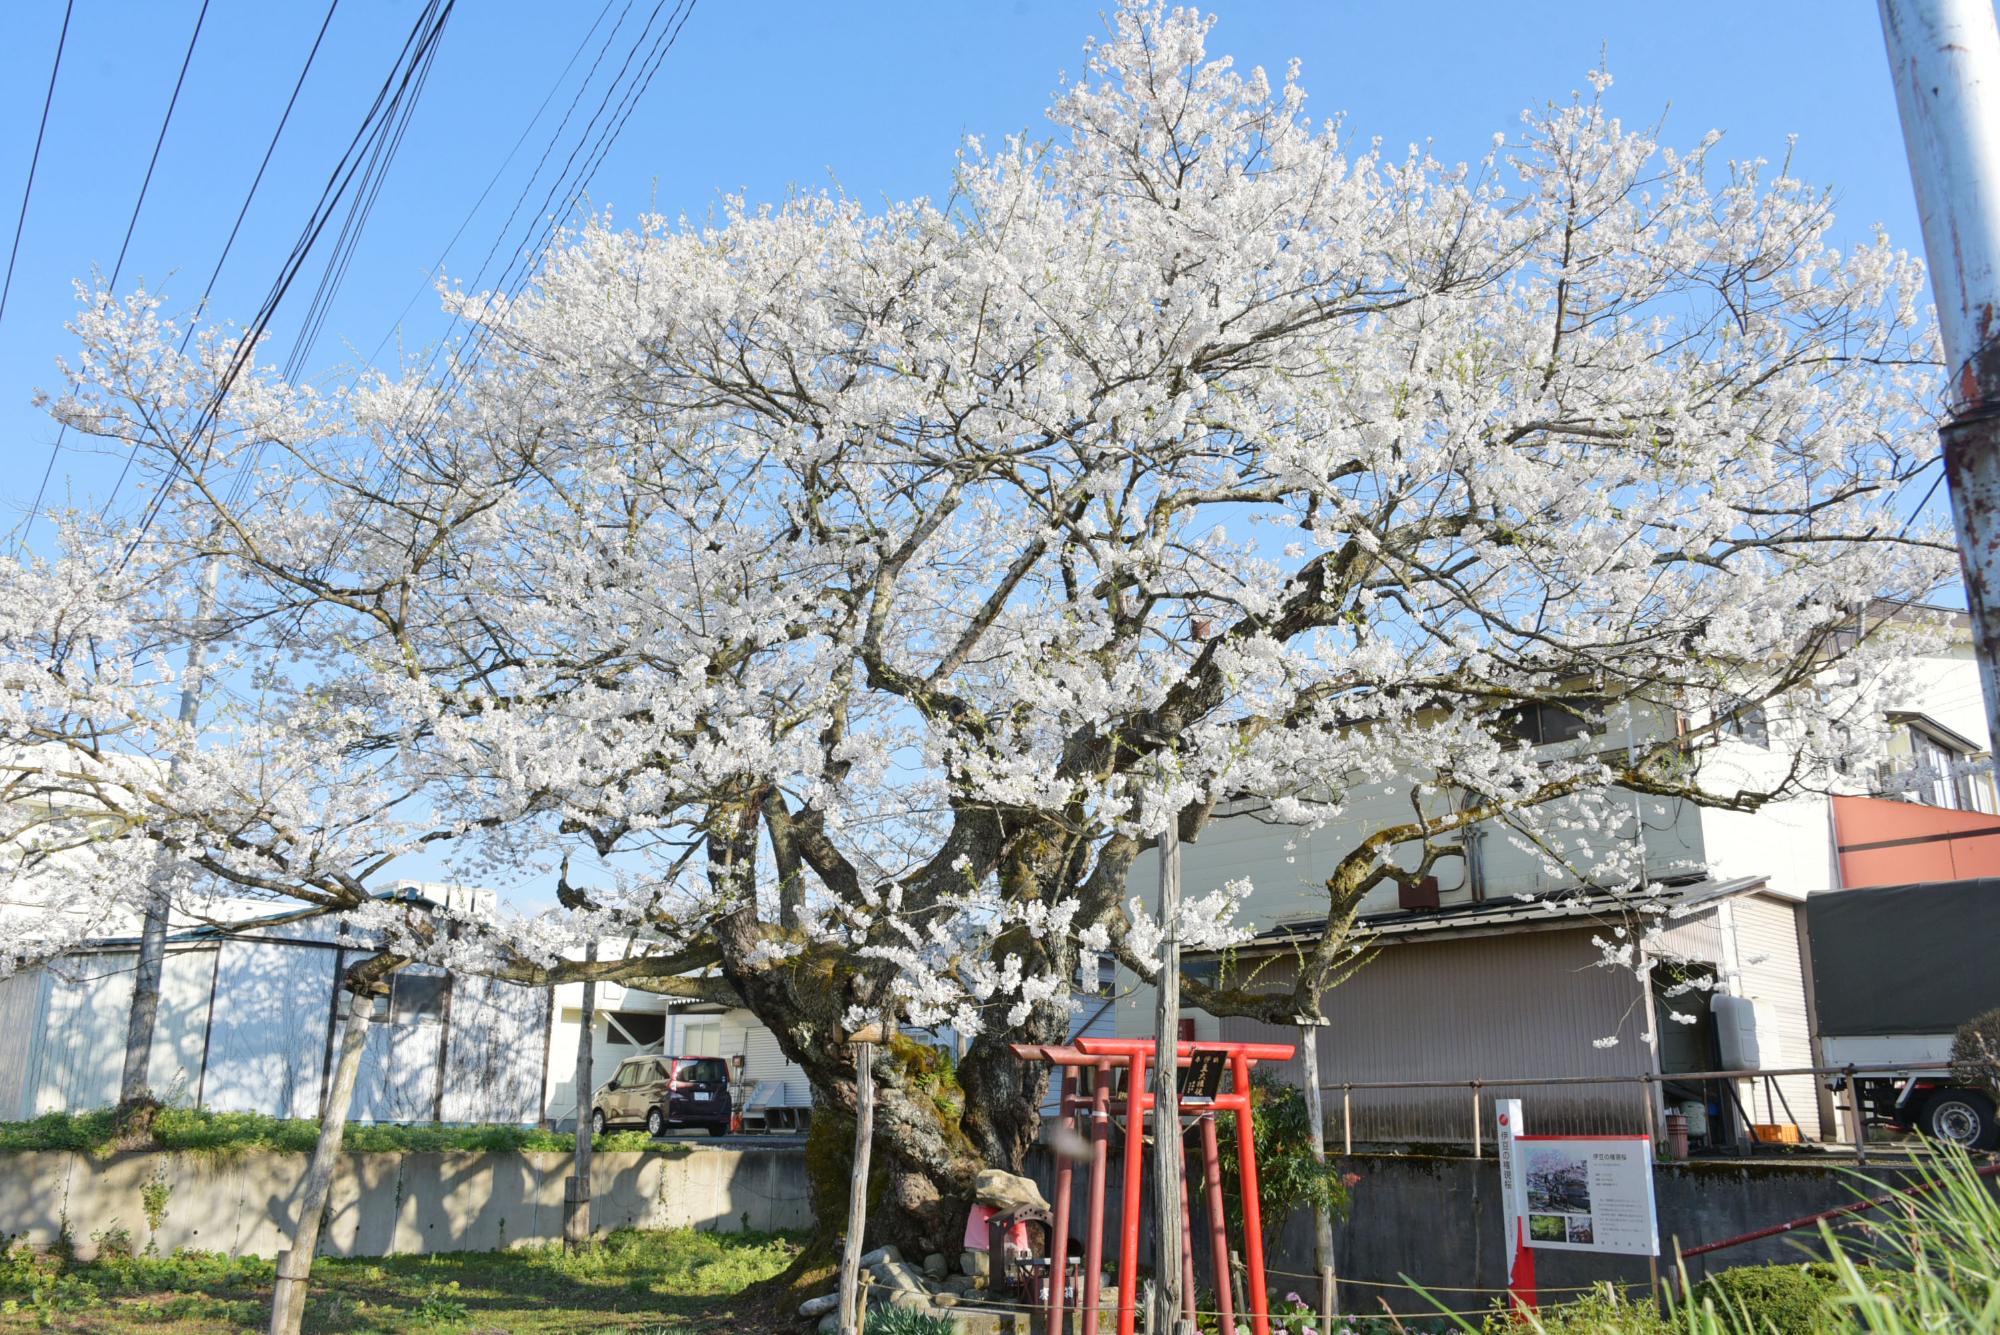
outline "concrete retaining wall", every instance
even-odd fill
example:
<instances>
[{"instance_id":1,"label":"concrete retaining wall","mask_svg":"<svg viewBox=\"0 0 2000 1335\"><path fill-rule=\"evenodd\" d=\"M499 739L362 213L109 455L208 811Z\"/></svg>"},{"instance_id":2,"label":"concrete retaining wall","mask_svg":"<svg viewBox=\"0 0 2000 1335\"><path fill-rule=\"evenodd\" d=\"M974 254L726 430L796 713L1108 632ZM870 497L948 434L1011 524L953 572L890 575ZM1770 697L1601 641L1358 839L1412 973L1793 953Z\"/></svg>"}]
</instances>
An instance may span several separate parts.
<instances>
[{"instance_id":1,"label":"concrete retaining wall","mask_svg":"<svg viewBox=\"0 0 2000 1335\"><path fill-rule=\"evenodd\" d=\"M1345 1170L1362 1175L1353 1192L1351 1216L1335 1231L1339 1274L1359 1282L1343 1289L1345 1311L1377 1310L1384 1295L1399 1312L1430 1310L1414 1297L1375 1287L1408 1276L1428 1286L1499 1289L1506 1283L1497 1161L1486 1159L1360 1154L1340 1160ZM1691 1248L1855 1201L1861 1183L1848 1164L1715 1161L1657 1164L1654 1183L1665 1275L1671 1274L1676 1246ZM1537 1279L1546 1291L1609 1280L1645 1286L1649 1278L1645 1258L1541 1249L1536 1255ZM1797 1262L1817 1253L1815 1233L1808 1232L1750 1243L1689 1262L1689 1273L1697 1280L1711 1270L1765 1262ZM1280 1250L1285 1270L1311 1271L1311 1218L1303 1213L1287 1221ZM1894 1185L1904 1176L1891 1166L1870 1164L1867 1176ZM1273 1286L1309 1292L1310 1280L1290 1278ZM1479 1296L1439 1292L1441 1300Z\"/></svg>"},{"instance_id":2,"label":"concrete retaining wall","mask_svg":"<svg viewBox=\"0 0 2000 1335\"><path fill-rule=\"evenodd\" d=\"M1342 1170L1359 1175L1349 1217L1336 1227L1336 1261L1344 1312L1379 1312L1384 1299L1400 1313L1435 1313L1435 1308L1403 1286L1406 1275L1458 1308L1480 1308L1506 1285L1497 1160L1459 1156L1366 1154L1338 1158ZM1855 1201L1862 1184L1849 1163L1716 1160L1660 1164L1655 1167L1655 1192L1662 1247L1662 1275L1671 1274L1676 1243L1684 1250ZM1649 1276L1646 1258L1546 1250L1537 1251L1537 1278L1546 1291L1607 1281L1646 1286ZM1284 1222L1268 1261L1271 1289L1315 1294L1311 1216L1301 1210ZM1692 1277L1739 1265L1804 1260L1817 1235L1809 1232L1742 1245L1688 1264ZM1122 1192L1120 1155L1112 1155L1107 1176L1107 1245L1115 1249ZM1032 1157L1030 1170L1053 1200L1053 1175L1046 1153ZM1893 1165L1869 1164L1865 1173L1874 1180L1896 1184L1904 1177ZM1152 1224L1150 1206L1141 1212L1142 1254L1150 1265ZM1200 1285L1211 1284L1205 1246L1196 1247Z\"/></svg>"},{"instance_id":3,"label":"concrete retaining wall","mask_svg":"<svg viewBox=\"0 0 2000 1335\"><path fill-rule=\"evenodd\" d=\"M66 1233L84 1256L94 1251L93 1236L124 1228L138 1247L167 1252L183 1248L272 1257L284 1247L298 1207L308 1162L307 1155L256 1151L237 1154L135 1153L98 1158L67 1152L0 1153L0 1234L48 1245ZM353 1256L493 1249L561 1240L564 1183L572 1160L562 1153L398 1153L344 1153L336 1171L320 1253ZM695 1227L721 1231L803 1229L811 1224L803 1151L702 1149L679 1152L598 1152L592 1162L593 1223L600 1233L619 1227ZM147 1195L165 1203L156 1220L147 1217Z\"/></svg>"}]
</instances>

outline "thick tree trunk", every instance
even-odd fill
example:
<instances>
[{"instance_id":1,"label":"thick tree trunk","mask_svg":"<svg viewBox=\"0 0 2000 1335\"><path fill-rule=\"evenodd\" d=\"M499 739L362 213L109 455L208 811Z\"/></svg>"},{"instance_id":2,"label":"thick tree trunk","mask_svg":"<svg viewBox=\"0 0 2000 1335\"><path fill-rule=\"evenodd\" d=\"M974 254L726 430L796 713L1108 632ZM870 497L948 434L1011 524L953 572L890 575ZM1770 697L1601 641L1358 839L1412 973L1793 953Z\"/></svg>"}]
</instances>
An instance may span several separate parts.
<instances>
[{"instance_id":1,"label":"thick tree trunk","mask_svg":"<svg viewBox=\"0 0 2000 1335\"><path fill-rule=\"evenodd\" d=\"M1040 1005L1020 1028L988 1030L975 1038L952 1072L950 1063L908 1037L898 1037L878 1050L875 1068L874 1200L868 1213L869 1245L891 1241L907 1254L958 1253L978 1171L992 1166L1019 1173L1036 1141L1047 1067L1029 1067L1007 1049L1010 1042L1058 1043L1067 1039L1070 1013L1066 998ZM887 978L855 970L846 958L821 957L774 969L749 969L731 965L749 954L756 941L754 920L747 913L718 925L728 981L812 1083L816 1113L814 1139L808 1150L810 1190L818 1234L810 1253L836 1236L846 1215L857 1080L852 1048L840 1038L839 1020L849 1002L886 990ZM1030 968L1042 968L1041 944L1023 935L998 947L1027 955ZM1065 943L1066 961L1053 965L1073 974L1075 956Z\"/></svg>"}]
</instances>

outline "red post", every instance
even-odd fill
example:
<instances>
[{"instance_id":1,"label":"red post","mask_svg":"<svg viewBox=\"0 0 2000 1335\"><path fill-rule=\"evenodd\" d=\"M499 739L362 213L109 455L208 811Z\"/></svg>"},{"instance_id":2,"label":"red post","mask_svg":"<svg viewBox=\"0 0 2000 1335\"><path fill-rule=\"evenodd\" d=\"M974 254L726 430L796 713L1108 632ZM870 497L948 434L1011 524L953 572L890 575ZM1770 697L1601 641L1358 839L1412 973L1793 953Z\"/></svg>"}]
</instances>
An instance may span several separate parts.
<instances>
[{"instance_id":1,"label":"red post","mask_svg":"<svg viewBox=\"0 0 2000 1335\"><path fill-rule=\"evenodd\" d=\"M1108 1159L1109 1107L1111 1068L1108 1062L1100 1061L1093 1067L1092 1158L1082 1309L1085 1335L1098 1335L1101 1295L1100 1284L1103 1261L1103 1242Z\"/></svg>"},{"instance_id":2,"label":"red post","mask_svg":"<svg viewBox=\"0 0 2000 1335\"><path fill-rule=\"evenodd\" d=\"M1133 1335L1136 1323L1137 1267L1140 1245L1140 1219L1146 1096L1146 1059L1136 1048L1127 1058L1128 1081L1125 1102L1126 1117L1119 1270L1119 1294L1118 1335ZM1255 1335L1268 1335L1261 1329Z\"/></svg>"},{"instance_id":3,"label":"red post","mask_svg":"<svg viewBox=\"0 0 2000 1335\"><path fill-rule=\"evenodd\" d=\"M1072 1199L1073 1163L1066 1152L1058 1155L1055 1200L1052 1213L1051 1266L1047 1335L1063 1335L1067 1259ZM1059 1108L1060 1122L1066 1143L1074 1140L1075 1067L1066 1065L1061 1068Z\"/></svg>"},{"instance_id":4,"label":"red post","mask_svg":"<svg viewBox=\"0 0 2000 1335\"><path fill-rule=\"evenodd\" d=\"M1115 1111L1125 1121L1125 1173L1119 1259L1119 1335L1133 1335L1137 1316L1137 1268L1145 1132L1148 1113L1158 1114L1146 1080L1155 1052L1154 1040L1079 1038L1073 1046L1015 1044L1012 1049L1023 1059L1048 1062L1073 1069L1092 1068L1092 1169L1085 1273L1081 1298L1083 1335L1095 1335L1101 1304L1104 1217L1114 1070L1123 1066L1129 1084ZM1235 1319L1230 1288L1227 1228L1221 1185L1216 1112L1231 1112L1239 1119L1239 1171L1245 1195L1245 1249L1249 1269L1251 1318L1254 1335L1271 1335L1248 1071L1254 1062L1290 1060L1297 1050L1291 1045L1181 1042L1175 1048L1177 1062L1188 1063L1199 1049L1228 1056L1233 1089L1190 1107L1202 1112L1205 1179L1219 1298L1225 1332L1233 1335ZM1181 1264L1183 1277L1192 1293L1193 1245L1185 1180L1182 1196ZM1084 1107L1076 1082L1065 1079L1062 1115L1068 1120ZM1052 1240L1052 1263L1066 1267L1067 1232ZM1071 1200L1058 1177L1058 1199L1064 1203L1055 1223L1066 1231ZM1178 1124L1156 1133L1179 1136ZM1050 1281L1059 1285L1064 1276L1055 1268ZM1064 1335L1054 1321L1047 1335Z\"/></svg>"},{"instance_id":5,"label":"red post","mask_svg":"<svg viewBox=\"0 0 2000 1335\"><path fill-rule=\"evenodd\" d=\"M1224 1194L1219 1158L1219 1146L1215 1112L1209 1109L1200 1118L1206 1192L1214 1278L1223 1335L1234 1335L1235 1329Z\"/></svg>"},{"instance_id":6,"label":"red post","mask_svg":"<svg viewBox=\"0 0 2000 1335\"><path fill-rule=\"evenodd\" d=\"M1262 1237L1253 1122L1250 1099L1249 1059L1240 1048L1232 1054L1232 1091L1241 1096L1242 1102L1237 1113L1237 1146L1244 1219L1245 1245L1253 1335L1269 1335L1268 1302Z\"/></svg>"}]
</instances>

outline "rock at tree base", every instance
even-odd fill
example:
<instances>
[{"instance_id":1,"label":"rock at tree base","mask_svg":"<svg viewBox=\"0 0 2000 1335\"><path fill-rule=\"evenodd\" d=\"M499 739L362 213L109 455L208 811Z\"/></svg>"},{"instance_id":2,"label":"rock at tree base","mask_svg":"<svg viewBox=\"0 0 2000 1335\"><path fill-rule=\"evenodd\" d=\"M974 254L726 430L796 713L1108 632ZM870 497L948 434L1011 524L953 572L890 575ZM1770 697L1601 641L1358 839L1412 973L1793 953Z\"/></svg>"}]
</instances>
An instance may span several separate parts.
<instances>
[{"instance_id":1,"label":"rock at tree base","mask_svg":"<svg viewBox=\"0 0 2000 1335\"><path fill-rule=\"evenodd\" d=\"M804 1318L818 1317L826 1313L836 1311L839 1303L838 1291L806 1300L800 1305L799 1315Z\"/></svg>"},{"instance_id":2,"label":"rock at tree base","mask_svg":"<svg viewBox=\"0 0 2000 1335\"><path fill-rule=\"evenodd\" d=\"M1031 1206L1045 1211L1051 1208L1035 1182L1030 1178L996 1169L981 1170L975 1179L975 1197L979 1203L1003 1210L1024 1206Z\"/></svg>"},{"instance_id":3,"label":"rock at tree base","mask_svg":"<svg viewBox=\"0 0 2000 1335\"><path fill-rule=\"evenodd\" d=\"M885 1288L906 1292L928 1293L928 1287L922 1272L898 1261L884 1260L869 1266L866 1272Z\"/></svg>"},{"instance_id":4,"label":"rock at tree base","mask_svg":"<svg viewBox=\"0 0 2000 1335\"><path fill-rule=\"evenodd\" d=\"M922 1267L926 1275L934 1280L943 1280L949 1273L948 1261L942 1253L931 1253L924 1258Z\"/></svg>"}]
</instances>

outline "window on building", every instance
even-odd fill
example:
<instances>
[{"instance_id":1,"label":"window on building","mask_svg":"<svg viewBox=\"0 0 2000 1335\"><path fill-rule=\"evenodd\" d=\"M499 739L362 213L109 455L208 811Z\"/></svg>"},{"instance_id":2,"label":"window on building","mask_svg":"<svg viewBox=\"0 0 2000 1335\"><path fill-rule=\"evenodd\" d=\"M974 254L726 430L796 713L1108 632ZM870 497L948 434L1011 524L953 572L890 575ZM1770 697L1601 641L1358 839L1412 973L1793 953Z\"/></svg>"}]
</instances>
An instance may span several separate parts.
<instances>
[{"instance_id":1,"label":"window on building","mask_svg":"<svg viewBox=\"0 0 2000 1335\"><path fill-rule=\"evenodd\" d=\"M1548 700L1527 703L1509 708L1501 716L1503 732L1517 741L1530 746L1548 745L1568 741L1591 734L1595 729L1594 715L1588 703L1583 701Z\"/></svg>"},{"instance_id":2,"label":"window on building","mask_svg":"<svg viewBox=\"0 0 2000 1335\"><path fill-rule=\"evenodd\" d=\"M1718 717L1718 731L1721 735L1734 737L1759 747L1769 747L1770 739L1767 715L1762 705L1741 701L1735 701L1726 706Z\"/></svg>"},{"instance_id":3,"label":"window on building","mask_svg":"<svg viewBox=\"0 0 2000 1335\"><path fill-rule=\"evenodd\" d=\"M449 981L447 976L400 973L393 976L390 1007L391 1021L396 1024L436 1023L441 1020Z\"/></svg>"},{"instance_id":4,"label":"window on building","mask_svg":"<svg viewBox=\"0 0 2000 1335\"><path fill-rule=\"evenodd\" d=\"M666 1019L664 1013L646 1012L610 1011L604 1012L606 1043L620 1046L651 1047L660 1045L664 1042Z\"/></svg>"}]
</instances>

